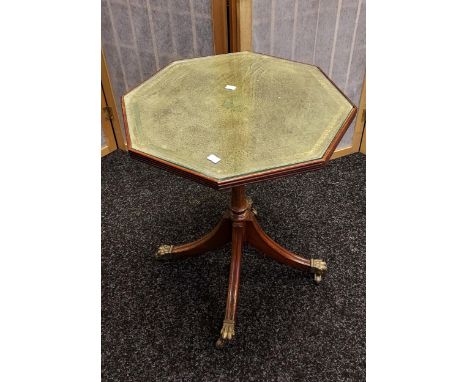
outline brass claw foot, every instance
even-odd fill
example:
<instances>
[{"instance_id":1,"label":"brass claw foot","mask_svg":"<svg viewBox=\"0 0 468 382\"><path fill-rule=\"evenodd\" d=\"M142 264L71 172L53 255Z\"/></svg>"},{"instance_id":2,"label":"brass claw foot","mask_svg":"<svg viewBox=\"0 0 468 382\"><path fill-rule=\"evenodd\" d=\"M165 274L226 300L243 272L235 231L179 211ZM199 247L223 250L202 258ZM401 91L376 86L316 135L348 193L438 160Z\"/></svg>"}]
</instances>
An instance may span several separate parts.
<instances>
[{"instance_id":1,"label":"brass claw foot","mask_svg":"<svg viewBox=\"0 0 468 382\"><path fill-rule=\"evenodd\" d=\"M318 284L322 281L322 276L324 276L327 270L326 262L320 259L311 259L311 266L312 270L314 273L314 281L317 285Z\"/></svg>"},{"instance_id":2,"label":"brass claw foot","mask_svg":"<svg viewBox=\"0 0 468 382\"><path fill-rule=\"evenodd\" d=\"M156 259L158 259L159 260L172 253L173 245L161 245L155 254Z\"/></svg>"},{"instance_id":3,"label":"brass claw foot","mask_svg":"<svg viewBox=\"0 0 468 382\"><path fill-rule=\"evenodd\" d=\"M222 329L221 330L221 335L219 339L217 340L216 345L217 348L223 348L226 342L232 340L235 334L234 325L235 327L235 322L230 320L224 320Z\"/></svg>"}]
</instances>

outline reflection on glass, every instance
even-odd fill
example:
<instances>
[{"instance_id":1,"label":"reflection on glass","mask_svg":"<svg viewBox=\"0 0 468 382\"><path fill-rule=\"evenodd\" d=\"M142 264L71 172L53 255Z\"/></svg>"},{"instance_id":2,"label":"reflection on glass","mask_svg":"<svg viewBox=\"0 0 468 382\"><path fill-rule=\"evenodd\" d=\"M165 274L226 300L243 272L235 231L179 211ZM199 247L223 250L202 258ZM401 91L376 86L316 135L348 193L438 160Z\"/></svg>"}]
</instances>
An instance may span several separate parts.
<instances>
[{"instance_id":1,"label":"reflection on glass","mask_svg":"<svg viewBox=\"0 0 468 382\"><path fill-rule=\"evenodd\" d=\"M321 158L352 109L352 106L316 67L252 53L242 52L180 61L173 63L124 96L131 148L220 180ZM207 158L211 155L218 157L217 163Z\"/></svg>"}]
</instances>

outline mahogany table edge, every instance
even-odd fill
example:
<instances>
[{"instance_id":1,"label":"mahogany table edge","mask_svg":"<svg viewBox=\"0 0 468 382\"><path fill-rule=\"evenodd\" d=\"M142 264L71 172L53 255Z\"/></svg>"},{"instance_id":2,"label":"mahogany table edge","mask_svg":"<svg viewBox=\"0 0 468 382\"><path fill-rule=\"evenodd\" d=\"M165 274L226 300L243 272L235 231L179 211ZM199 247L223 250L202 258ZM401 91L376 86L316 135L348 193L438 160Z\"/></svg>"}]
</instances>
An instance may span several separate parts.
<instances>
[{"instance_id":1,"label":"mahogany table edge","mask_svg":"<svg viewBox=\"0 0 468 382\"><path fill-rule=\"evenodd\" d=\"M256 172L226 179L218 179L212 178L192 169L187 168L169 161L144 153L132 147L126 116L125 103L122 96L122 102L123 116L126 135L128 152L131 157L156 166L179 175L193 180L217 190L221 190L243 185L254 183L261 181L273 179L307 171L316 170L324 166L328 163L336 148L352 122L357 112L357 108L353 105L346 119L329 145L323 156L317 159L301 162L294 164Z\"/></svg>"}]
</instances>

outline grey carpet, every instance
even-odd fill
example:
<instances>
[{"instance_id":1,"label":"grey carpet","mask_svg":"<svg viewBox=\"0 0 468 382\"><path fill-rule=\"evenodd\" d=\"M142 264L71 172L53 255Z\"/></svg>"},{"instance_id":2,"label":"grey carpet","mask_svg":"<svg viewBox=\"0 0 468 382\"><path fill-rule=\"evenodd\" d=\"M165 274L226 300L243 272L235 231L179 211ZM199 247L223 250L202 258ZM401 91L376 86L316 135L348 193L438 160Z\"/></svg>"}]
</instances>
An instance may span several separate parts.
<instances>
[{"instance_id":1,"label":"grey carpet","mask_svg":"<svg viewBox=\"0 0 468 382\"><path fill-rule=\"evenodd\" d=\"M216 191L130 158L124 153L116 152L102 159L102 381L365 381L365 156L356 154L333 161L323 170L248 186L247 190L259 212L259 220L267 234L287 248L305 256L321 258L327 262L329 271L319 286L313 284L311 275L279 264L250 248L245 249L242 264L235 342L227 348L218 351L214 346L223 320L227 287L230 256L229 247L194 258L175 262L157 263L152 255L160 244L182 243L196 239L214 226L229 203L229 193Z\"/></svg>"}]
</instances>

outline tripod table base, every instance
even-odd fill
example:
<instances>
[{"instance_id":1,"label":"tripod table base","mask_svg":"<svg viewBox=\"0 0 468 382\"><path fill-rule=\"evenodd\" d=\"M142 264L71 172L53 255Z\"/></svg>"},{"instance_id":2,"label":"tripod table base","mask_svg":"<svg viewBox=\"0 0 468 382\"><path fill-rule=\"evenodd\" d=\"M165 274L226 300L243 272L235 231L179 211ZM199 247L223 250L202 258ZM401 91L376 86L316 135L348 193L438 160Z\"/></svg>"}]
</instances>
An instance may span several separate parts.
<instances>
[{"instance_id":1,"label":"tripod table base","mask_svg":"<svg viewBox=\"0 0 468 382\"><path fill-rule=\"evenodd\" d=\"M281 246L269 237L262 229L256 219L257 212L252 206L252 201L245 196L245 186L233 187L232 189L230 210L224 214L221 220L211 232L196 241L181 245L161 245L155 255L158 260L189 257L222 247L228 242L232 243L232 252L225 317L219 338L215 345L219 348L223 347L226 342L232 340L235 334L235 323L239 284L240 266L242 254L242 246L246 242L259 251L279 262L299 269L313 272L315 283L319 283L327 270L326 262L319 259L307 259L291 252Z\"/></svg>"}]
</instances>

